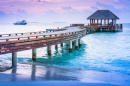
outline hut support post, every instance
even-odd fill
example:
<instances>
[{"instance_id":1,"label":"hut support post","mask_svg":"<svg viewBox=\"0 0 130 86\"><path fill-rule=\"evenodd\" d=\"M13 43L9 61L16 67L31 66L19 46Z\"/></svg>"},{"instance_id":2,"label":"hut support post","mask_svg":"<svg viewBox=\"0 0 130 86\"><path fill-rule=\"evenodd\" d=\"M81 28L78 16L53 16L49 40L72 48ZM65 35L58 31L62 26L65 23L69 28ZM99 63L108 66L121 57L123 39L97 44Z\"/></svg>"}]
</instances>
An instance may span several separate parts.
<instances>
[{"instance_id":1,"label":"hut support post","mask_svg":"<svg viewBox=\"0 0 130 86\"><path fill-rule=\"evenodd\" d=\"M32 60L35 61L36 61L36 49L32 49Z\"/></svg>"},{"instance_id":2,"label":"hut support post","mask_svg":"<svg viewBox=\"0 0 130 86\"><path fill-rule=\"evenodd\" d=\"M78 38L75 42L75 49L78 50Z\"/></svg>"},{"instance_id":3,"label":"hut support post","mask_svg":"<svg viewBox=\"0 0 130 86\"><path fill-rule=\"evenodd\" d=\"M12 55L12 67L17 67L17 52L13 52Z\"/></svg>"},{"instance_id":4,"label":"hut support post","mask_svg":"<svg viewBox=\"0 0 130 86\"><path fill-rule=\"evenodd\" d=\"M70 41L69 44L69 52L72 52L72 41Z\"/></svg>"},{"instance_id":5,"label":"hut support post","mask_svg":"<svg viewBox=\"0 0 130 86\"><path fill-rule=\"evenodd\" d=\"M47 49L47 54L51 56L51 46L48 46Z\"/></svg>"},{"instance_id":6,"label":"hut support post","mask_svg":"<svg viewBox=\"0 0 130 86\"><path fill-rule=\"evenodd\" d=\"M112 27L113 25L113 18L112 20Z\"/></svg>"},{"instance_id":7,"label":"hut support post","mask_svg":"<svg viewBox=\"0 0 130 86\"><path fill-rule=\"evenodd\" d=\"M98 18L97 20L97 25L98 23Z\"/></svg>"},{"instance_id":8,"label":"hut support post","mask_svg":"<svg viewBox=\"0 0 130 86\"><path fill-rule=\"evenodd\" d=\"M104 19L104 24L106 27L106 19Z\"/></svg>"},{"instance_id":9,"label":"hut support post","mask_svg":"<svg viewBox=\"0 0 130 86\"><path fill-rule=\"evenodd\" d=\"M55 50L59 49L58 48L58 45L55 45Z\"/></svg>"},{"instance_id":10,"label":"hut support post","mask_svg":"<svg viewBox=\"0 0 130 86\"><path fill-rule=\"evenodd\" d=\"M77 40L79 41L79 48L81 48L82 42L81 44L81 39Z\"/></svg>"}]
</instances>

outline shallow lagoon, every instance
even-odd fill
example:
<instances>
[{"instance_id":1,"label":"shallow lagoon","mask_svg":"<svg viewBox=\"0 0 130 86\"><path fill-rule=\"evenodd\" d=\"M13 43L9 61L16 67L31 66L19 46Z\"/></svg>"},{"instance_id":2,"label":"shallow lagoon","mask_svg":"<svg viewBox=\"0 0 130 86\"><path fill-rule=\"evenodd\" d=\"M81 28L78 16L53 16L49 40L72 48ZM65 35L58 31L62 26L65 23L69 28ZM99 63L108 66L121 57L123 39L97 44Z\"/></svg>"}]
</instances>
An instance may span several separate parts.
<instances>
[{"instance_id":1,"label":"shallow lagoon","mask_svg":"<svg viewBox=\"0 0 130 86\"><path fill-rule=\"evenodd\" d=\"M0 81L52 81L72 81L90 83L103 83L118 85L126 85L130 84L130 68L129 70L130 62L130 24L123 24L123 27L124 31L122 32L106 32L89 34L82 38L82 46L78 51L73 49L73 53L68 53L68 43L64 44L64 46L62 49L59 44L59 47L57 52L52 45L52 56L48 56L46 52L46 47L37 49L37 61L35 62L34 63L31 59L31 50L26 51L18 52L18 67L13 69L8 70L0 73ZM23 26L18 26L8 25L0 26L0 29L1 33L5 33L8 29L8 33L21 32L39 31L44 30L47 28L56 28L56 26L60 26L61 27L69 25L70 24L47 24L44 26L45 24L39 24L33 25L35 24L29 24L31 25ZM0 55L0 65L3 67L3 65L6 66L5 69L10 67L11 65L11 54L7 54L3 55ZM24 29L22 28L26 28L26 30ZM11 28L12 30L9 29Z\"/></svg>"}]
</instances>

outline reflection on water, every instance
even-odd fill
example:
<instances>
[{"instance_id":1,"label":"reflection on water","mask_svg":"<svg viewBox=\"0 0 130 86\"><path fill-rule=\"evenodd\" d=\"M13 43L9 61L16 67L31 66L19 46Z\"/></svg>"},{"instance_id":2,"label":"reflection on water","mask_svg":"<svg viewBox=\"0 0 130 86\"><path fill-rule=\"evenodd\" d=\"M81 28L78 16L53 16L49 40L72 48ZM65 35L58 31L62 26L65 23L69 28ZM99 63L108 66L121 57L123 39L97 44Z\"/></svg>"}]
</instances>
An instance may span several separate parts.
<instances>
[{"instance_id":1,"label":"reflection on water","mask_svg":"<svg viewBox=\"0 0 130 86\"><path fill-rule=\"evenodd\" d=\"M32 71L31 76L31 80L34 80L35 81L36 77L35 79L36 75L35 77L36 71L36 65L32 65Z\"/></svg>"},{"instance_id":2,"label":"reflection on water","mask_svg":"<svg viewBox=\"0 0 130 86\"><path fill-rule=\"evenodd\" d=\"M16 81L17 80L16 75L17 71L17 67L13 67L15 68L12 68L12 72L11 81Z\"/></svg>"},{"instance_id":3,"label":"reflection on water","mask_svg":"<svg viewBox=\"0 0 130 86\"><path fill-rule=\"evenodd\" d=\"M30 81L45 80L51 80L66 81L71 81L69 80L73 81L77 81L79 79L74 76L71 75L69 75L75 71L72 71L67 69L55 67L45 66L30 65L29 64L27 68L23 67L27 65L22 65L21 68L19 68L15 67L10 70L9 70L6 72L4 73L7 74L4 78L4 79L1 77L0 81ZM19 65L18 67L20 67Z\"/></svg>"},{"instance_id":4,"label":"reflection on water","mask_svg":"<svg viewBox=\"0 0 130 86\"><path fill-rule=\"evenodd\" d=\"M16 69L16 67L7 71L3 73L0 73L0 81L18 81L16 82L20 81L18 82L25 81L76 81L92 83L107 83L120 85L124 85L128 86L129 83L130 85L130 76L122 74L116 73L103 72L93 71L89 70L85 71L77 69L71 68L57 67L45 66L31 65L20 64ZM115 78L111 78L112 75Z\"/></svg>"}]
</instances>

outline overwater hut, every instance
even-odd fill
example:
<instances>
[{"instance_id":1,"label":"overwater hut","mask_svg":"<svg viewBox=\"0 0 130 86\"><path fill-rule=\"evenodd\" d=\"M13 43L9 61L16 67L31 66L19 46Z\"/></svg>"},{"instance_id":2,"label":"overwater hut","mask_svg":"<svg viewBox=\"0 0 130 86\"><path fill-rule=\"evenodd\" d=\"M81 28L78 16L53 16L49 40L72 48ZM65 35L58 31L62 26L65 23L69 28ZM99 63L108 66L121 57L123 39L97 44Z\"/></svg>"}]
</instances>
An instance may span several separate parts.
<instances>
[{"instance_id":1,"label":"overwater hut","mask_svg":"<svg viewBox=\"0 0 130 86\"><path fill-rule=\"evenodd\" d=\"M122 26L121 25L117 25L116 22L116 20L120 19L115 15L115 14L108 10L97 10L97 11L88 17L87 19L90 20L90 26L100 26L101 30L103 28L107 29L106 28L110 30L112 30L112 31L117 29L117 26L120 26L122 29ZM100 27L95 27L98 28Z\"/></svg>"}]
</instances>

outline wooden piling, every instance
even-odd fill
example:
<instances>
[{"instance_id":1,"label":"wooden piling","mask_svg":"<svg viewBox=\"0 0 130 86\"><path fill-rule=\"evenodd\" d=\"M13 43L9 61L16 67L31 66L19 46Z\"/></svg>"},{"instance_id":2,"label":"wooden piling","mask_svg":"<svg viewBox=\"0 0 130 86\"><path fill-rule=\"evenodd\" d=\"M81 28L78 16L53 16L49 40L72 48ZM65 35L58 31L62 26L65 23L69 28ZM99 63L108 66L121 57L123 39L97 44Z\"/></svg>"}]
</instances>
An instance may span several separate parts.
<instances>
[{"instance_id":1,"label":"wooden piling","mask_svg":"<svg viewBox=\"0 0 130 86\"><path fill-rule=\"evenodd\" d=\"M16 67L17 65L17 52L13 52L12 55L12 67Z\"/></svg>"},{"instance_id":2,"label":"wooden piling","mask_svg":"<svg viewBox=\"0 0 130 86\"><path fill-rule=\"evenodd\" d=\"M58 45L55 45L55 50L59 49L58 48Z\"/></svg>"},{"instance_id":3,"label":"wooden piling","mask_svg":"<svg viewBox=\"0 0 130 86\"><path fill-rule=\"evenodd\" d=\"M75 42L75 49L78 50L78 38Z\"/></svg>"},{"instance_id":4,"label":"wooden piling","mask_svg":"<svg viewBox=\"0 0 130 86\"><path fill-rule=\"evenodd\" d=\"M75 45L75 41L72 41L72 45L74 46Z\"/></svg>"},{"instance_id":5,"label":"wooden piling","mask_svg":"<svg viewBox=\"0 0 130 86\"><path fill-rule=\"evenodd\" d=\"M35 61L36 61L36 49L32 49L32 60Z\"/></svg>"},{"instance_id":6,"label":"wooden piling","mask_svg":"<svg viewBox=\"0 0 130 86\"><path fill-rule=\"evenodd\" d=\"M61 47L63 47L63 43L61 43Z\"/></svg>"},{"instance_id":7,"label":"wooden piling","mask_svg":"<svg viewBox=\"0 0 130 86\"><path fill-rule=\"evenodd\" d=\"M79 48L81 48L82 42L81 44L81 39L77 40L79 41Z\"/></svg>"},{"instance_id":8,"label":"wooden piling","mask_svg":"<svg viewBox=\"0 0 130 86\"><path fill-rule=\"evenodd\" d=\"M47 49L48 56L49 54L51 57L51 46L48 46Z\"/></svg>"},{"instance_id":9,"label":"wooden piling","mask_svg":"<svg viewBox=\"0 0 130 86\"><path fill-rule=\"evenodd\" d=\"M70 41L69 44L69 52L72 52L72 41Z\"/></svg>"}]
</instances>

